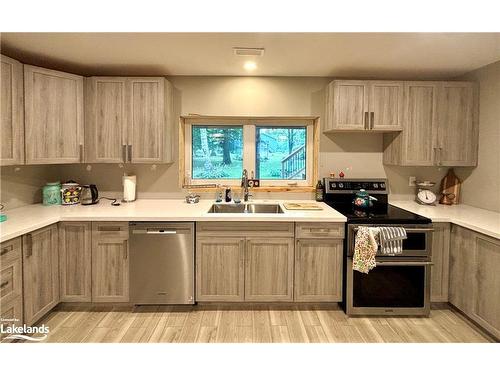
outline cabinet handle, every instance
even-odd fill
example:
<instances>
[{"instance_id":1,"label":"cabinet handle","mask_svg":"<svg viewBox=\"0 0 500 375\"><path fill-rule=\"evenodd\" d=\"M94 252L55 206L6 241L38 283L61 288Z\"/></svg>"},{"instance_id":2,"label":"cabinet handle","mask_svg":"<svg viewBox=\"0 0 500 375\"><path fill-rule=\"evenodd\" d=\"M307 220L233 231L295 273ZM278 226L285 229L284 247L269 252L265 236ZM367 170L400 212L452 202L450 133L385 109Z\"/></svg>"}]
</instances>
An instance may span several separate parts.
<instances>
[{"instance_id":1,"label":"cabinet handle","mask_svg":"<svg viewBox=\"0 0 500 375\"><path fill-rule=\"evenodd\" d=\"M83 144L80 144L79 147L79 159L80 163L83 163L84 159L83 161Z\"/></svg>"},{"instance_id":2,"label":"cabinet handle","mask_svg":"<svg viewBox=\"0 0 500 375\"><path fill-rule=\"evenodd\" d=\"M6 281L1 284L0 285L0 289L1 289L8 285L9 283L9 281Z\"/></svg>"},{"instance_id":3,"label":"cabinet handle","mask_svg":"<svg viewBox=\"0 0 500 375\"><path fill-rule=\"evenodd\" d=\"M126 260L128 257L128 240L124 240L124 259Z\"/></svg>"},{"instance_id":4,"label":"cabinet handle","mask_svg":"<svg viewBox=\"0 0 500 375\"><path fill-rule=\"evenodd\" d=\"M131 162L132 162L132 146L130 143L128 146L128 161Z\"/></svg>"},{"instance_id":5,"label":"cabinet handle","mask_svg":"<svg viewBox=\"0 0 500 375\"><path fill-rule=\"evenodd\" d=\"M438 165L442 165L442 149L443 148L439 147L436 149L440 151L439 152Z\"/></svg>"},{"instance_id":6,"label":"cabinet handle","mask_svg":"<svg viewBox=\"0 0 500 375\"><path fill-rule=\"evenodd\" d=\"M374 112L371 112L370 115L370 120L371 126L370 124L370 129L373 129L374 125Z\"/></svg>"},{"instance_id":7,"label":"cabinet handle","mask_svg":"<svg viewBox=\"0 0 500 375\"><path fill-rule=\"evenodd\" d=\"M1 250L0 255L1 256L6 254L10 251L9 250L8 248L5 248Z\"/></svg>"},{"instance_id":8,"label":"cabinet handle","mask_svg":"<svg viewBox=\"0 0 500 375\"><path fill-rule=\"evenodd\" d=\"M28 257L32 256L32 235L30 234L28 234L26 238L27 238L27 248L28 246L26 257Z\"/></svg>"},{"instance_id":9,"label":"cabinet handle","mask_svg":"<svg viewBox=\"0 0 500 375\"><path fill-rule=\"evenodd\" d=\"M364 112L364 128L367 129L368 129L369 125L368 124L368 112Z\"/></svg>"},{"instance_id":10,"label":"cabinet handle","mask_svg":"<svg viewBox=\"0 0 500 375\"><path fill-rule=\"evenodd\" d=\"M122 159L124 163L127 162L127 145L123 144L122 147Z\"/></svg>"}]
</instances>

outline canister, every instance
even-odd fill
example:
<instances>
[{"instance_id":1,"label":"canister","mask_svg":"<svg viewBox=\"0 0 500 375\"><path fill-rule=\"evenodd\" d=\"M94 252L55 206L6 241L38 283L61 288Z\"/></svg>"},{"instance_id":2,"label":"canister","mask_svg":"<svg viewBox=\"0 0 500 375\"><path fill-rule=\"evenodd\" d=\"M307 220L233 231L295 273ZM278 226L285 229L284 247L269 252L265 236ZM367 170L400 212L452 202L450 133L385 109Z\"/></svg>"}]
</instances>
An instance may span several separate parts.
<instances>
[{"instance_id":1,"label":"canister","mask_svg":"<svg viewBox=\"0 0 500 375\"><path fill-rule=\"evenodd\" d=\"M42 197L43 205L49 206L50 205L60 205L61 203L61 186L60 182L48 182L42 189Z\"/></svg>"}]
</instances>

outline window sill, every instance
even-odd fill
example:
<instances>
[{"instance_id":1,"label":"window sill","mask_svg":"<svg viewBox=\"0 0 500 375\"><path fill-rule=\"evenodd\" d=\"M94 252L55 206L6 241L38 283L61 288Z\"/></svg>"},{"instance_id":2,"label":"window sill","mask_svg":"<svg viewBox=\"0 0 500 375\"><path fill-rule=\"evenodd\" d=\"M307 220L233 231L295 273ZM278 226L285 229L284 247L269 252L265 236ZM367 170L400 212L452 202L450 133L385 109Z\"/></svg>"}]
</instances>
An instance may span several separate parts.
<instances>
[{"instance_id":1,"label":"window sill","mask_svg":"<svg viewBox=\"0 0 500 375\"><path fill-rule=\"evenodd\" d=\"M295 192L293 193L300 192L314 192L316 187L310 186L260 186L262 187L249 188L250 192L254 191L259 192ZM192 188L190 189L185 189L191 192L215 192L218 188ZM233 190L237 189L241 189L241 186L228 186ZM223 188L225 186L220 186Z\"/></svg>"}]
</instances>

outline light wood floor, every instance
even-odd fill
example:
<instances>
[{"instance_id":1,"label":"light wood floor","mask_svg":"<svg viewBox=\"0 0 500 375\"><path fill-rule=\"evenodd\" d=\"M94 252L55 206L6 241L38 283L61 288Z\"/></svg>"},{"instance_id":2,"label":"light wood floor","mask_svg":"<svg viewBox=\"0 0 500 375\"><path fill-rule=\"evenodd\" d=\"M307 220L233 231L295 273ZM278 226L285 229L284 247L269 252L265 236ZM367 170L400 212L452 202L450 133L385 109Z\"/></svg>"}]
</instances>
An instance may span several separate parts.
<instances>
[{"instance_id":1,"label":"light wood floor","mask_svg":"<svg viewBox=\"0 0 500 375\"><path fill-rule=\"evenodd\" d=\"M46 342L78 343L119 342L136 343L140 342L193 343L289 343L378 343L389 342L393 343L462 342L492 342L491 338L485 335L457 312L443 305L432 310L429 318L407 317L370 317L348 318L340 308L258 307L220 307L210 306L180 307L176 306L102 307L67 306L58 308L47 315L39 324L45 323L51 330Z\"/></svg>"}]
</instances>

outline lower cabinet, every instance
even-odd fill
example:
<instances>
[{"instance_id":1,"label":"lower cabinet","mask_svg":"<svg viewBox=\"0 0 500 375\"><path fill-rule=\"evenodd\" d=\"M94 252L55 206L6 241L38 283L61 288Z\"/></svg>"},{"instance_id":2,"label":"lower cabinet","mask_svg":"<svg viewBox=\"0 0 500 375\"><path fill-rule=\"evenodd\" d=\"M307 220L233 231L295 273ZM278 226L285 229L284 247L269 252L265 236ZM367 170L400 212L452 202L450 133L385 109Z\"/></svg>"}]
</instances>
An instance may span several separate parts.
<instances>
[{"instance_id":1,"label":"lower cabinet","mask_svg":"<svg viewBox=\"0 0 500 375\"><path fill-rule=\"evenodd\" d=\"M60 298L61 302L91 302L91 222L61 222L59 225L59 258L60 280Z\"/></svg>"},{"instance_id":2,"label":"lower cabinet","mask_svg":"<svg viewBox=\"0 0 500 375\"><path fill-rule=\"evenodd\" d=\"M295 285L294 290L295 296L294 300L298 302L338 302L342 300L342 283L343 239L297 239L295 247Z\"/></svg>"},{"instance_id":3,"label":"lower cabinet","mask_svg":"<svg viewBox=\"0 0 500 375\"><path fill-rule=\"evenodd\" d=\"M92 222L92 302L129 302L129 273L128 222Z\"/></svg>"},{"instance_id":4,"label":"lower cabinet","mask_svg":"<svg viewBox=\"0 0 500 375\"><path fill-rule=\"evenodd\" d=\"M245 300L250 301L293 301L293 280L294 242L293 238L255 238L246 240L245 265Z\"/></svg>"},{"instance_id":5,"label":"lower cabinet","mask_svg":"<svg viewBox=\"0 0 500 375\"><path fill-rule=\"evenodd\" d=\"M198 238L196 246L196 287L197 301L244 301L244 272L245 240L237 238L223 238Z\"/></svg>"},{"instance_id":6,"label":"lower cabinet","mask_svg":"<svg viewBox=\"0 0 500 375\"><path fill-rule=\"evenodd\" d=\"M449 268L450 231L450 223L433 223L434 232L432 234L432 261L433 265L431 269L431 302L448 302Z\"/></svg>"},{"instance_id":7,"label":"lower cabinet","mask_svg":"<svg viewBox=\"0 0 500 375\"><path fill-rule=\"evenodd\" d=\"M24 323L29 325L34 323L59 303L59 276L58 235L58 230L57 223L35 231L23 236L23 269L24 291Z\"/></svg>"},{"instance_id":8,"label":"lower cabinet","mask_svg":"<svg viewBox=\"0 0 500 375\"><path fill-rule=\"evenodd\" d=\"M477 235L475 239L475 248L476 250L474 280L475 284L474 291L474 296L472 308L472 318L494 335L500 340L500 240L496 240L492 238L480 235Z\"/></svg>"},{"instance_id":9,"label":"lower cabinet","mask_svg":"<svg viewBox=\"0 0 500 375\"><path fill-rule=\"evenodd\" d=\"M19 237L2 243L0 247L0 321L6 329L7 326L22 326L23 322L23 303L22 270L22 244L21 237ZM9 334L7 333L4 334L0 333L0 340Z\"/></svg>"},{"instance_id":10,"label":"lower cabinet","mask_svg":"<svg viewBox=\"0 0 500 375\"><path fill-rule=\"evenodd\" d=\"M465 313L470 314L472 310L474 284L473 286L475 255L476 255L474 243L474 232L459 226L453 225L451 231L450 261L449 290L449 302Z\"/></svg>"},{"instance_id":11,"label":"lower cabinet","mask_svg":"<svg viewBox=\"0 0 500 375\"><path fill-rule=\"evenodd\" d=\"M500 240L495 239L458 226L453 225L451 233L449 301L473 320L500 340Z\"/></svg>"}]
</instances>

